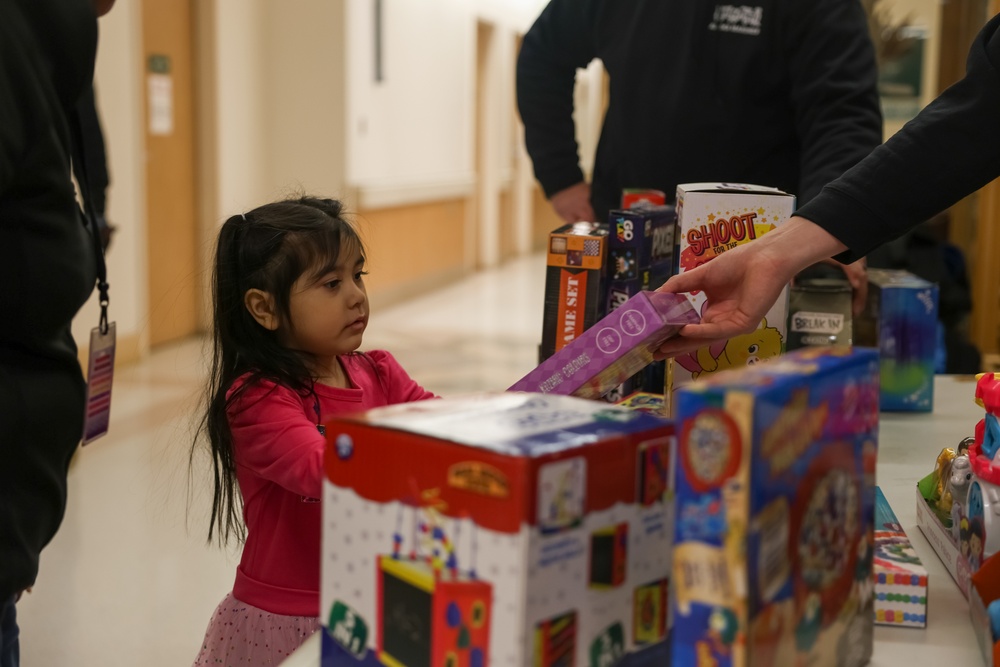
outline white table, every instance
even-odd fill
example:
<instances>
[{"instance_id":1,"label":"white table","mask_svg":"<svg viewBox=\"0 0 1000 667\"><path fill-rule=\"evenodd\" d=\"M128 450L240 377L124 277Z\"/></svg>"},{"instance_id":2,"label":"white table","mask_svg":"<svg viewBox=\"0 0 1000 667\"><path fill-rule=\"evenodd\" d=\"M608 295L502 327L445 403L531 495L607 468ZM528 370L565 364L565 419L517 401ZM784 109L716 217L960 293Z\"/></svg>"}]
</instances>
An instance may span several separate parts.
<instances>
[{"instance_id":1,"label":"white table","mask_svg":"<svg viewBox=\"0 0 1000 667\"><path fill-rule=\"evenodd\" d=\"M973 435L975 424L984 415L973 399L975 384L972 377L937 376L935 387L935 408L933 413L883 413L881 417L877 481L897 517L913 543L929 574L928 619L927 629L901 628L875 626L875 654L870 664L874 667L922 667L926 665L944 667L977 667L983 663L970 622L967 601L916 525L915 483L933 469L937 455L944 446L955 447L963 437ZM283 667L319 667L319 635L316 634L283 663Z\"/></svg>"}]
</instances>

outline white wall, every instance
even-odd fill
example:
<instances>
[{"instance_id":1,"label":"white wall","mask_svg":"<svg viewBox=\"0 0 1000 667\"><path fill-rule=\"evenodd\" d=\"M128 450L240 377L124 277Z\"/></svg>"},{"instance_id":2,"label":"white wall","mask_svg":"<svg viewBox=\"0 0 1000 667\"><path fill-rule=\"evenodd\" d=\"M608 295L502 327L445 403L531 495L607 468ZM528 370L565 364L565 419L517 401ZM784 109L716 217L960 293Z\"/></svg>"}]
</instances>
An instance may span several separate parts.
<instances>
[{"instance_id":1,"label":"white wall","mask_svg":"<svg viewBox=\"0 0 1000 667\"><path fill-rule=\"evenodd\" d=\"M345 151L343 133L345 107L344 80L343 3L324 0L274 0L265 3L265 39L264 96L267 179L270 200L296 191L342 198Z\"/></svg>"},{"instance_id":2,"label":"white wall","mask_svg":"<svg viewBox=\"0 0 1000 667\"><path fill-rule=\"evenodd\" d=\"M269 199L267 132L265 72L267 66L265 44L265 8L268 0L214 0L216 11L214 19L215 61L216 159L216 216L220 222L230 215L248 210Z\"/></svg>"},{"instance_id":3,"label":"white wall","mask_svg":"<svg viewBox=\"0 0 1000 667\"><path fill-rule=\"evenodd\" d=\"M140 38L141 26L137 3L123 2L99 21L100 39L95 77L98 109L102 118L110 176L106 216L118 228L107 256L110 301L109 317L117 322L118 337L137 335L141 336L146 324L147 303L144 174L141 73L142 62ZM96 291L74 321L73 334L80 345L89 345L89 332L98 323L99 311Z\"/></svg>"},{"instance_id":4,"label":"white wall","mask_svg":"<svg viewBox=\"0 0 1000 667\"><path fill-rule=\"evenodd\" d=\"M454 194L469 194L475 179L475 79L477 19L494 24L502 89L509 92L501 104L513 105L513 43L516 34L525 32L544 3L537 0L481 0L471 3L464 0L383 0L382 21L383 82L375 82L375 26L372 0L346 0L346 41L347 49L346 180L350 185L379 194L390 192L385 199L373 198L372 203L404 203L408 196L413 199ZM499 145L510 146L513 133L509 114L504 114L497 129ZM407 193L401 197L392 197L392 189Z\"/></svg>"},{"instance_id":5,"label":"white wall","mask_svg":"<svg viewBox=\"0 0 1000 667\"><path fill-rule=\"evenodd\" d=\"M200 148L210 172L202 174L206 248L212 244L216 227L229 215L243 211L297 189L340 196L367 191L376 195L368 204L398 204L472 194L475 181L475 80L477 20L495 26L495 103L511 112L497 114L491 144L496 146L500 181L510 180L509 168L520 148L514 120L514 39L526 31L546 0L383 0L384 82L373 82L373 1L369 0L203 0L197 5L201 45L209 44L200 76L213 83L210 94L197 101L203 129L209 129L208 144ZM143 70L141 2L121 2L102 20L96 81L112 179L107 215L119 228L108 257L113 317L118 323L118 337L137 336L144 347L148 311L145 226ZM98 315L96 296L83 308L73 328L79 343L86 345Z\"/></svg>"}]
</instances>

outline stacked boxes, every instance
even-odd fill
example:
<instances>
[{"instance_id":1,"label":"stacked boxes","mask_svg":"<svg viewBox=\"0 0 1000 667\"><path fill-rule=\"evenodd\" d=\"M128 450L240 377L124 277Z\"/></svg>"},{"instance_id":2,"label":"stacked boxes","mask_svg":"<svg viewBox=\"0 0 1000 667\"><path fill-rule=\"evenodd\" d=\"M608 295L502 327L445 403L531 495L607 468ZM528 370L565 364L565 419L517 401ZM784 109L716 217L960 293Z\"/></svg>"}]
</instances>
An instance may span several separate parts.
<instances>
[{"instance_id":1,"label":"stacked boxes","mask_svg":"<svg viewBox=\"0 0 1000 667\"><path fill-rule=\"evenodd\" d=\"M868 269L868 299L864 312L855 321L855 344L879 348L881 355L881 393L882 409L889 411L931 411L933 407L933 392L938 320L937 316L938 290L936 285L902 270Z\"/></svg>"},{"instance_id":2,"label":"stacked boxes","mask_svg":"<svg viewBox=\"0 0 1000 667\"><path fill-rule=\"evenodd\" d=\"M682 389L676 398L681 428L677 444L676 512L673 580L676 603L672 639L673 664L679 667L698 664L777 666L794 665L853 667L867 663L873 649L872 558L878 419L878 358L874 350L831 347L798 350L770 363L717 376Z\"/></svg>"},{"instance_id":3,"label":"stacked boxes","mask_svg":"<svg viewBox=\"0 0 1000 667\"><path fill-rule=\"evenodd\" d=\"M703 264L727 250L756 239L783 223L792 215L795 203L795 197L775 189L749 185L717 183L680 184L677 188L677 208L679 245L678 272L683 273ZM667 386L665 390L670 405L673 390L697 378L730 368L747 366L781 354L785 346L787 311L787 288L768 312L756 331L675 359L667 373ZM693 298L696 307L700 310L706 300L704 294L694 294Z\"/></svg>"},{"instance_id":4,"label":"stacked boxes","mask_svg":"<svg viewBox=\"0 0 1000 667\"><path fill-rule=\"evenodd\" d=\"M542 340L539 352L539 362L546 360L571 342L605 314L605 265L607 254L608 229L605 224L578 222L558 228L549 234Z\"/></svg>"},{"instance_id":5,"label":"stacked boxes","mask_svg":"<svg viewBox=\"0 0 1000 667\"><path fill-rule=\"evenodd\" d=\"M675 430L670 422L645 413L571 397L508 393L402 404L337 419L327 424L321 600L323 667L451 665L455 667L520 666L665 664L667 660L668 594L673 513L668 488Z\"/></svg>"},{"instance_id":6,"label":"stacked boxes","mask_svg":"<svg viewBox=\"0 0 1000 667\"><path fill-rule=\"evenodd\" d=\"M653 292L640 292L613 311L511 386L509 390L572 395L594 399L602 397L649 364L657 347L687 324L697 323L699 318L686 297L678 294Z\"/></svg>"},{"instance_id":7,"label":"stacked boxes","mask_svg":"<svg viewBox=\"0 0 1000 667\"><path fill-rule=\"evenodd\" d=\"M926 627L928 583L928 575L910 541L880 489L876 488L875 512L875 549L873 562L875 583L875 622L882 625L916 627Z\"/></svg>"},{"instance_id":8,"label":"stacked boxes","mask_svg":"<svg viewBox=\"0 0 1000 667\"><path fill-rule=\"evenodd\" d=\"M609 244L607 266L607 312L609 313L642 290L656 290L669 278L673 271L676 219L676 212L673 206L638 206L629 210L614 210L609 213ZM621 385L607 396L613 401L636 391L663 392L665 362L659 361L651 364Z\"/></svg>"}]
</instances>

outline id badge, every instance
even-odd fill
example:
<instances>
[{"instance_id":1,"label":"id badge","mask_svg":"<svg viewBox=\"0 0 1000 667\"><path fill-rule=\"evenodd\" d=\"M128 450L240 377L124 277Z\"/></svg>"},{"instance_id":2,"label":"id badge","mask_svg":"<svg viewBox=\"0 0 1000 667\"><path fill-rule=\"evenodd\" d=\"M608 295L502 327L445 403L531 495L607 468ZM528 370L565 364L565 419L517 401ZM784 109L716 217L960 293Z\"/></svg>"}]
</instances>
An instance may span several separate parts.
<instances>
[{"instance_id":1,"label":"id badge","mask_svg":"<svg viewBox=\"0 0 1000 667\"><path fill-rule=\"evenodd\" d=\"M109 424L116 341L116 324L112 322L107 325L107 332L102 334L101 327L94 328L91 333L87 377L86 407L83 438L82 444L85 445L108 433Z\"/></svg>"}]
</instances>

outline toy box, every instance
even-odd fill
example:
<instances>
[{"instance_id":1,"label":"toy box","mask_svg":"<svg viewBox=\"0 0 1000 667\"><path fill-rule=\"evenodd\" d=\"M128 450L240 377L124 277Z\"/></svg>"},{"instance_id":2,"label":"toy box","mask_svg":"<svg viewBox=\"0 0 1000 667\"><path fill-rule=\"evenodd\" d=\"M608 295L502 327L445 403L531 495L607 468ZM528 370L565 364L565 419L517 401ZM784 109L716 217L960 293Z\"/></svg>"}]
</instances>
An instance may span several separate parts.
<instances>
[{"instance_id":1,"label":"toy box","mask_svg":"<svg viewBox=\"0 0 1000 667\"><path fill-rule=\"evenodd\" d=\"M933 406L934 371L938 321L937 317L938 289L936 285L902 270L868 269L868 299L864 311L855 321L854 341L857 345L877 347L881 354L881 407L887 411L931 411Z\"/></svg>"},{"instance_id":2,"label":"toy box","mask_svg":"<svg viewBox=\"0 0 1000 667\"><path fill-rule=\"evenodd\" d=\"M672 422L648 414L573 397L509 393L407 403L344 417L326 424L328 444L325 463L321 612L323 667L416 667L559 666L665 664L672 524L668 485L674 434Z\"/></svg>"},{"instance_id":3,"label":"toy box","mask_svg":"<svg viewBox=\"0 0 1000 667\"><path fill-rule=\"evenodd\" d=\"M756 667L795 665L851 667L867 663L873 649L872 554L878 419L878 358L875 350L832 347L798 350L772 362L715 376L681 389L677 396L678 424L674 572L674 625L671 637L673 666L711 664L723 667L752 664Z\"/></svg>"},{"instance_id":4,"label":"toy box","mask_svg":"<svg viewBox=\"0 0 1000 667\"><path fill-rule=\"evenodd\" d=\"M676 213L673 206L636 205L631 210L614 210L609 213L608 221L609 231L607 273L607 301L606 312L610 313L640 291L657 289L672 275L675 244ZM662 392L665 361L655 361L607 395L612 402L637 391Z\"/></svg>"},{"instance_id":5,"label":"toy box","mask_svg":"<svg viewBox=\"0 0 1000 667\"><path fill-rule=\"evenodd\" d=\"M571 342L602 317L606 311L606 265L608 230L606 224L578 222L560 227L550 233L548 244L542 339L539 350L539 362L546 360Z\"/></svg>"},{"instance_id":6,"label":"toy box","mask_svg":"<svg viewBox=\"0 0 1000 667\"><path fill-rule=\"evenodd\" d=\"M700 319L685 295L641 291L515 383L509 390L574 395L586 398L600 398L642 369L652 361L654 351L660 344L686 324L695 323Z\"/></svg>"},{"instance_id":7,"label":"toy box","mask_svg":"<svg viewBox=\"0 0 1000 667\"><path fill-rule=\"evenodd\" d=\"M703 264L727 250L756 239L785 222L794 211L795 197L776 189L752 185L717 183L678 184L676 203L678 222L678 273L683 273ZM676 358L668 367L665 392L671 405L673 389L687 384L693 379L731 368L747 366L779 355L784 351L787 325L787 289L785 289L756 331ZM705 301L704 294L691 294L695 307L700 311Z\"/></svg>"},{"instance_id":8,"label":"toy box","mask_svg":"<svg viewBox=\"0 0 1000 667\"><path fill-rule=\"evenodd\" d=\"M928 581L928 575L910 541L880 489L876 488L873 576L875 584L875 624L926 628Z\"/></svg>"},{"instance_id":9,"label":"toy box","mask_svg":"<svg viewBox=\"0 0 1000 667\"><path fill-rule=\"evenodd\" d=\"M975 400L985 411L984 417L975 427L975 436L963 439L956 448L944 448L938 456L933 471L917 482L917 521L921 530L966 597L970 597L970 581L982 563L1000 551L1000 439L1000 373L985 373L977 376Z\"/></svg>"},{"instance_id":10,"label":"toy box","mask_svg":"<svg viewBox=\"0 0 1000 667\"><path fill-rule=\"evenodd\" d=\"M662 191L653 189L635 188L627 188L622 190L621 205L621 209L627 209L644 206L657 206L666 204L666 194Z\"/></svg>"},{"instance_id":11,"label":"toy box","mask_svg":"<svg viewBox=\"0 0 1000 667\"><path fill-rule=\"evenodd\" d=\"M608 225L609 229L607 279L607 313L621 305L640 291L657 289L670 277L672 270L676 221L676 213L673 206L640 207L629 210L614 210L609 213Z\"/></svg>"},{"instance_id":12,"label":"toy box","mask_svg":"<svg viewBox=\"0 0 1000 667\"><path fill-rule=\"evenodd\" d=\"M985 664L992 667L1000 667L1000 556L994 556L986 559L980 569L972 575L970 591L970 617Z\"/></svg>"},{"instance_id":13,"label":"toy box","mask_svg":"<svg viewBox=\"0 0 1000 667\"><path fill-rule=\"evenodd\" d=\"M641 410L655 414L662 415L664 411L664 398L662 394L638 391L633 393L618 401L616 405L635 410Z\"/></svg>"}]
</instances>

